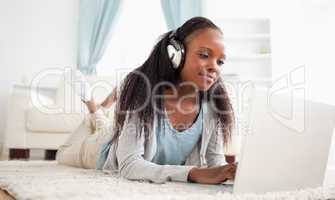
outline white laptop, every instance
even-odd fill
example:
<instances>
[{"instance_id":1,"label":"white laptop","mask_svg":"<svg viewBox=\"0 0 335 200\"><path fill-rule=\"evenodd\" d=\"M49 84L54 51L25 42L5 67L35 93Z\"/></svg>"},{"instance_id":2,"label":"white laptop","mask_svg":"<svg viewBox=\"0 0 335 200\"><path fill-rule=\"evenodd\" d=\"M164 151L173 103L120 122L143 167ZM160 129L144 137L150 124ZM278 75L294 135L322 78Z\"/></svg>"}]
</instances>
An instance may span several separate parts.
<instances>
[{"instance_id":1,"label":"white laptop","mask_svg":"<svg viewBox=\"0 0 335 200\"><path fill-rule=\"evenodd\" d=\"M257 91L254 98L251 109L251 128L250 132L242 136L242 149L239 158L239 162L233 187L233 194L250 193L260 193L280 191L289 191L311 187L317 187L322 186L326 169L331 142L335 121L335 108L332 106L305 100L293 100L284 96L276 98L275 97L273 103L281 106L269 106L268 101L268 95L264 92ZM280 112L298 115L293 117L281 115ZM293 104L290 109L286 104ZM289 110L293 112L286 112Z\"/></svg>"}]
</instances>

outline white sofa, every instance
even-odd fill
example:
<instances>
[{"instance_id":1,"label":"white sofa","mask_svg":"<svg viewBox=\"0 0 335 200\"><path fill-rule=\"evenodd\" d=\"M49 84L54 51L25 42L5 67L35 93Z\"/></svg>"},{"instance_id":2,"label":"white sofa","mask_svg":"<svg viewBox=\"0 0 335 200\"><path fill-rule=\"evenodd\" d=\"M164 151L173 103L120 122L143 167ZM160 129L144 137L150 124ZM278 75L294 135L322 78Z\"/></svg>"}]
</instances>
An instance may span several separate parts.
<instances>
[{"instance_id":1,"label":"white sofa","mask_svg":"<svg viewBox=\"0 0 335 200\"><path fill-rule=\"evenodd\" d=\"M13 159L29 159L29 151L32 149L41 149L46 150L46 158L50 160L50 152L52 158L60 145L64 143L69 136L78 126L84 118L85 113L87 113L85 106L69 85L63 81L59 81L58 87L53 88L37 87L38 88L16 85L13 89L9 101L8 114L4 140L4 149L2 157ZM92 85L96 86L93 92L95 98L99 103L108 95L116 83L114 77L87 77ZM57 109L57 113L51 114ZM38 101L35 100L37 96Z\"/></svg>"}]
</instances>

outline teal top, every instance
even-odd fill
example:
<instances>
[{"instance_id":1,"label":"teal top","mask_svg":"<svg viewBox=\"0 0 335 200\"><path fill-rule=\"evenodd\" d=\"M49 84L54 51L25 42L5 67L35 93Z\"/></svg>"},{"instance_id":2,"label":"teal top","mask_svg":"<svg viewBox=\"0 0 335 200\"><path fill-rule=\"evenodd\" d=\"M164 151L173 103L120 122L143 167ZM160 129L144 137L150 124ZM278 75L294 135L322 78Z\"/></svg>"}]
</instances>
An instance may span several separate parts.
<instances>
[{"instance_id":1,"label":"teal top","mask_svg":"<svg viewBox=\"0 0 335 200\"><path fill-rule=\"evenodd\" d=\"M201 136L203 127L203 112L201 107L198 115L192 126L187 129L182 131L178 131L172 127L170 123L166 111L163 116L162 121L161 125L157 126L156 136L157 138L157 150L152 162L162 165L184 165L187 158L191 153L194 148L197 144Z\"/></svg>"},{"instance_id":2,"label":"teal top","mask_svg":"<svg viewBox=\"0 0 335 200\"><path fill-rule=\"evenodd\" d=\"M183 131L178 131L173 128L170 123L166 111L162 119L162 123L158 123L156 132L157 142L157 150L152 162L162 165L184 165L187 157L190 155L193 149L197 144L201 136L203 129L203 109L201 105L199 113L195 121L192 126L187 129ZM104 164L107 159L108 155L112 142L110 141L102 145L99 154L96 164L96 169L102 169Z\"/></svg>"}]
</instances>

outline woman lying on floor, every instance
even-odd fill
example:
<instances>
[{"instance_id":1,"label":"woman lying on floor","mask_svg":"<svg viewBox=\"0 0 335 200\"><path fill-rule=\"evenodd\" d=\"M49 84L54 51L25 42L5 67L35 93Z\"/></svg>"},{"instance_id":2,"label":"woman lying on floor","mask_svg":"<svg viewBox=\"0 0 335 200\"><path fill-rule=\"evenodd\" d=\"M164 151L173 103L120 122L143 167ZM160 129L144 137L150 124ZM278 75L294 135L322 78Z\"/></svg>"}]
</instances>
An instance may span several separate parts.
<instances>
[{"instance_id":1,"label":"woman lying on floor","mask_svg":"<svg viewBox=\"0 0 335 200\"><path fill-rule=\"evenodd\" d=\"M58 163L80 167L101 169L105 171L117 171L125 178L133 180L146 180L158 183L162 183L166 181L186 181L209 184L217 184L234 179L237 163L227 163L223 154L223 148L231 143L231 135L234 124L234 119L232 107L227 92L220 75L225 59L222 31L208 19L201 17L196 17L189 20L176 30L168 32L162 36L143 65L128 74L118 89L100 105L96 105L93 99L89 96L81 95L91 113L65 144L61 146L57 154ZM94 134L90 133L93 122Z\"/></svg>"}]
</instances>

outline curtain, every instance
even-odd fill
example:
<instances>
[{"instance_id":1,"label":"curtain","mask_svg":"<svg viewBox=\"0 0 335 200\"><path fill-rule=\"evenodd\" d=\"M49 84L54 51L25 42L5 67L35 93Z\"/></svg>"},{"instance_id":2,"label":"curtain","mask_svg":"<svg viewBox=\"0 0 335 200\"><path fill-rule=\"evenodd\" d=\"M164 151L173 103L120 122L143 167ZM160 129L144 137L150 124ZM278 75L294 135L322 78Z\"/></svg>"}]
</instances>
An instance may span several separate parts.
<instances>
[{"instance_id":1,"label":"curtain","mask_svg":"<svg viewBox=\"0 0 335 200\"><path fill-rule=\"evenodd\" d=\"M203 12L203 0L161 0L161 4L165 18L167 25L167 26L169 30L178 28L180 26L186 21L191 18L195 16L201 16Z\"/></svg>"},{"instance_id":2,"label":"curtain","mask_svg":"<svg viewBox=\"0 0 335 200\"><path fill-rule=\"evenodd\" d=\"M87 75L96 74L96 65L102 57L109 43L111 36L113 26L118 16L122 0L80 0L79 13L79 22L78 45L78 69L83 73Z\"/></svg>"}]
</instances>

